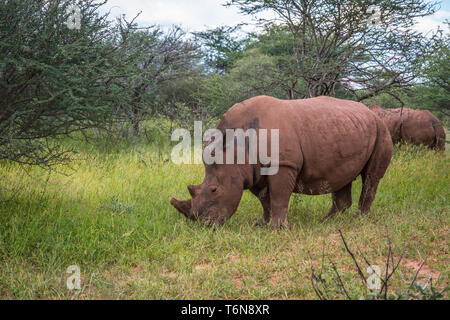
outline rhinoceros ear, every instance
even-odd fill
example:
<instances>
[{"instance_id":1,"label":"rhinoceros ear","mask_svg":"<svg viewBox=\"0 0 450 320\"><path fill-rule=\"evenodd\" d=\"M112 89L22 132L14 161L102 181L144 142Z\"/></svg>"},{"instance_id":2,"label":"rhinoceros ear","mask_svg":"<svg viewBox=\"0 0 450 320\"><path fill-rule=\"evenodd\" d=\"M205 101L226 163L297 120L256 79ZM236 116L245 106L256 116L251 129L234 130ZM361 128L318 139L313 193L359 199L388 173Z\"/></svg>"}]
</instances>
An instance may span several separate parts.
<instances>
[{"instance_id":1,"label":"rhinoceros ear","mask_svg":"<svg viewBox=\"0 0 450 320\"><path fill-rule=\"evenodd\" d=\"M200 192L200 190L201 186L199 185L190 185L187 187L192 198L196 197Z\"/></svg>"}]
</instances>

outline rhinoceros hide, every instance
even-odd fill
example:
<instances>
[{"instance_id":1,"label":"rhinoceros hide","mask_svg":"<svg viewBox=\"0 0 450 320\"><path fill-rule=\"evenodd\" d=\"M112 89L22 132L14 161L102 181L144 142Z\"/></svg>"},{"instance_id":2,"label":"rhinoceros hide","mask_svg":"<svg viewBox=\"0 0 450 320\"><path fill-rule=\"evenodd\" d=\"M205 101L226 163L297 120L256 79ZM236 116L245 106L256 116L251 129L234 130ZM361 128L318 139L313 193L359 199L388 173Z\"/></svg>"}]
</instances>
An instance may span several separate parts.
<instances>
[{"instance_id":1,"label":"rhinoceros hide","mask_svg":"<svg viewBox=\"0 0 450 320\"><path fill-rule=\"evenodd\" d=\"M360 103L323 96L309 99L297 100L282 100L266 96L258 96L236 104L227 111L217 125L217 129L224 133L229 129L255 130L260 134L267 129L267 142L277 132L279 140L278 163L267 163L261 159L259 153L256 163L247 162L243 163L205 164L205 175L202 183L188 188L192 199L181 201L172 198L171 203L177 210L190 219L204 221L214 225L220 225L233 215L237 208L244 190L250 190L260 201L264 211L263 216L258 225L270 223L272 228L277 229L287 224L287 214L290 196L294 193L309 195L332 194L332 206L325 218L333 217L336 212L345 210L352 205L351 188L354 180L361 174L363 187L359 201L359 208L362 213L368 212L374 199L378 184L387 169L391 159L393 146L388 129L379 116ZM264 167L278 165L276 174L262 174ZM223 159L234 149L228 140L223 149Z\"/></svg>"}]
</instances>

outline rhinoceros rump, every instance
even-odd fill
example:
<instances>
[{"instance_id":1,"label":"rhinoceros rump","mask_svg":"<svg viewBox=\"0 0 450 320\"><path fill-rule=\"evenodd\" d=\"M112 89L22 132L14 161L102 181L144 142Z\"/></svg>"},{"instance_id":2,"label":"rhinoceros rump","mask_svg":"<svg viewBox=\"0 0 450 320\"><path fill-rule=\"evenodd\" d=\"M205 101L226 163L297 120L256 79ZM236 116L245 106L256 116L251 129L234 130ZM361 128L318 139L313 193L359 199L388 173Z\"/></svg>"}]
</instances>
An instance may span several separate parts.
<instances>
[{"instance_id":1,"label":"rhinoceros rump","mask_svg":"<svg viewBox=\"0 0 450 320\"><path fill-rule=\"evenodd\" d=\"M270 135L271 129L279 129L279 169L276 175L261 175L261 161L256 164L219 164L205 165L205 175L202 185L187 186L193 199L182 201L171 198L171 204L189 219L207 221L213 224L221 225L236 211L244 189L248 189L259 198L264 210L263 216L258 225L271 223L272 228L277 229L287 224L286 218L290 196L293 192L302 194L313 195L332 193L332 207L325 218L333 217L338 211L343 211L352 205L351 190L352 183L358 175L362 176L363 185L358 207L363 214L368 212L374 199L378 184L387 169L391 159L393 146L388 129L381 119L361 103L327 97L321 97L299 100L281 100L266 96L258 96L234 105L223 117L216 128L224 132L228 129L267 129ZM222 156L226 157L226 149Z\"/></svg>"},{"instance_id":2,"label":"rhinoceros rump","mask_svg":"<svg viewBox=\"0 0 450 320\"><path fill-rule=\"evenodd\" d=\"M430 111L426 110L410 109L406 107L391 109L384 109L378 106L374 105L369 107L369 109L376 113L386 124L390 133L394 144L400 142L407 142L419 145L423 145L429 148L445 151L445 143L446 137L445 132L441 123Z\"/></svg>"}]
</instances>

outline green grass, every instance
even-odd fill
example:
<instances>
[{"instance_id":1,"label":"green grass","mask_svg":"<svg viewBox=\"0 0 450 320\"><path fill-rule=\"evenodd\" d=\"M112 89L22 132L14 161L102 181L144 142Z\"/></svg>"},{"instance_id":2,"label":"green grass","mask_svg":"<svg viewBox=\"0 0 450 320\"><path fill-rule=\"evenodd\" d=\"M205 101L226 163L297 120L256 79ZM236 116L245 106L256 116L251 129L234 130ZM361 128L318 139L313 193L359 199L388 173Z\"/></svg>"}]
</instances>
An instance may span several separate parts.
<instances>
[{"instance_id":1,"label":"green grass","mask_svg":"<svg viewBox=\"0 0 450 320\"><path fill-rule=\"evenodd\" d=\"M330 206L330 196L292 195L288 217L291 228L279 232L252 226L262 214L262 209L257 199L246 190L237 212L224 226L214 230L185 219L168 203L171 197L188 198L187 184L199 184L203 178L203 167L199 165L177 166L168 161L167 152L162 152L153 144L138 142L105 147L84 145L71 166L75 171L67 167L56 168L58 173L36 168L22 168L15 164L0 162L0 298L7 299L299 299L316 299L310 280L309 250L316 268L320 267L322 252L336 263L348 290L355 299L366 292L348 255L339 239L338 229L342 229L350 246L356 250L356 244L373 263L383 267L389 236L397 258L410 238L404 262L394 277L392 291L406 287L414 274L414 268L424 257L428 257L426 267L419 277L419 283L427 276L440 274L449 283L449 228L450 184L449 157L415 147L396 148L390 168L382 181L370 214L362 217L357 214L357 204L361 187L360 178L354 184L352 209L325 223L319 222ZM66 287L66 268L74 264L81 267L82 291L69 291Z\"/></svg>"}]
</instances>

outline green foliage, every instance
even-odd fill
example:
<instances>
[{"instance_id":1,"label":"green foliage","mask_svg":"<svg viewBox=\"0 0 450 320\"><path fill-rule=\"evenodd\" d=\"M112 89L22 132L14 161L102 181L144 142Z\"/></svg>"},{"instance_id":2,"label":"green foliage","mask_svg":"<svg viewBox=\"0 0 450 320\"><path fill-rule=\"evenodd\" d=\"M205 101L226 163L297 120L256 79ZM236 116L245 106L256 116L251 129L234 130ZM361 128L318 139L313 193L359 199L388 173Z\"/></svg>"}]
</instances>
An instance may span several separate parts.
<instances>
[{"instance_id":1,"label":"green foliage","mask_svg":"<svg viewBox=\"0 0 450 320\"><path fill-rule=\"evenodd\" d=\"M235 103L239 101L229 86L228 78L225 75L213 74L201 80L197 91L192 94L197 100L199 105L204 107L210 117L218 119Z\"/></svg>"},{"instance_id":2,"label":"green foliage","mask_svg":"<svg viewBox=\"0 0 450 320\"><path fill-rule=\"evenodd\" d=\"M153 91L157 93L155 103L155 108L158 115L167 117L172 121L177 121L186 124L192 124L193 115L196 120L201 120L208 116L203 108L200 107L195 97L195 92L197 92L199 88L199 84L205 79L203 72L203 66L187 61L185 62L184 73L180 73L169 81L166 81L159 86L158 89ZM155 113L151 115L154 117Z\"/></svg>"},{"instance_id":3,"label":"green foliage","mask_svg":"<svg viewBox=\"0 0 450 320\"><path fill-rule=\"evenodd\" d=\"M429 58L424 68L424 76L426 80L426 84L431 86L438 87L444 89L449 95L450 89L450 67L448 63L450 59L450 22L447 21L447 33L442 34L442 30L439 31L440 37L435 40L434 48L433 53Z\"/></svg>"},{"instance_id":4,"label":"green foliage","mask_svg":"<svg viewBox=\"0 0 450 320\"><path fill-rule=\"evenodd\" d=\"M98 13L99 3L93 0L80 1L81 17L80 29L69 29L66 24L69 17L68 8L72 1L60 1L6 0L0 2L0 19L9 22L0 24L0 93L2 97L0 115L0 159L8 159L28 164L51 165L67 157L67 153L52 142L48 141L48 137L53 137L92 127L104 127L112 118L116 105L121 103L124 97L120 86L110 79L126 76L116 43L116 34L106 18Z\"/></svg>"},{"instance_id":5,"label":"green foliage","mask_svg":"<svg viewBox=\"0 0 450 320\"><path fill-rule=\"evenodd\" d=\"M198 104L203 107L208 114L210 118L218 119L234 104L257 95L262 95L283 96L283 92L279 89L278 69L274 58L263 54L257 49L250 49L245 51L244 56L236 62L226 75L213 74L203 79L200 83L197 91L193 94Z\"/></svg>"},{"instance_id":6,"label":"green foliage","mask_svg":"<svg viewBox=\"0 0 450 320\"><path fill-rule=\"evenodd\" d=\"M195 108L191 95L203 69L198 60L199 56L196 44L185 39L185 34L178 26L164 32L157 26L139 28L134 19L128 22L125 17L119 17L115 23L109 21L107 14L99 14L99 8L105 3L92 0L79 1L81 19L79 29L67 26L72 0L44 1L0 1L0 16L3 22L0 26L0 94L2 98L0 114L0 159L10 159L24 164L50 166L69 159L72 150L62 149L54 138L91 128L117 131L116 120L122 121L122 128L129 128L123 122L131 122L133 131L138 134L140 121L159 114L173 119L182 116L179 106L186 105L190 108Z\"/></svg>"},{"instance_id":7,"label":"green foliage","mask_svg":"<svg viewBox=\"0 0 450 320\"><path fill-rule=\"evenodd\" d=\"M437 112L446 117L450 117L450 68L449 64L450 58L450 23L446 22L449 30L434 41L432 54L426 58L422 76L424 79L424 83L415 87L410 94L410 101L420 108L425 108Z\"/></svg>"},{"instance_id":8,"label":"green foliage","mask_svg":"<svg viewBox=\"0 0 450 320\"><path fill-rule=\"evenodd\" d=\"M256 39L249 44L249 49L257 48L262 54L271 57L276 66L276 70L268 75L272 77L273 86L282 90L274 95L280 98L302 98L307 96L307 92L305 82L302 78L301 70L297 67L295 47L299 45L300 41L292 33L286 25L267 25L263 33L254 36Z\"/></svg>"},{"instance_id":9,"label":"green foliage","mask_svg":"<svg viewBox=\"0 0 450 320\"><path fill-rule=\"evenodd\" d=\"M193 32L198 42L203 45L206 63L212 70L220 74L226 74L233 65L235 61L242 57L242 53L244 46L247 41L246 39L240 39L234 34L240 29L240 25L233 27L222 26L202 32Z\"/></svg>"},{"instance_id":10,"label":"green foliage","mask_svg":"<svg viewBox=\"0 0 450 320\"><path fill-rule=\"evenodd\" d=\"M203 70L198 61L199 57L197 45L191 41L185 40L185 33L178 27L172 27L169 31L163 32L159 27L152 27L135 30L121 37L127 42L127 46L122 48L123 55L127 57L131 56L135 58L126 64L135 70L135 76L126 78L123 84L125 91L130 94L129 101L125 106L125 110L130 110L129 117L133 123L134 134L139 134L139 124L141 120L157 115L165 115L171 118L182 116L176 106L192 102L190 93L194 88ZM133 26L129 24L129 28Z\"/></svg>"},{"instance_id":11,"label":"green foliage","mask_svg":"<svg viewBox=\"0 0 450 320\"><path fill-rule=\"evenodd\" d=\"M415 0L405 1L390 0L370 1L330 0L320 1L274 0L270 1L260 0L230 0L227 5L238 7L242 13L252 15L264 12L272 12L273 18L269 20L262 18L260 23L282 24L275 29L285 30L290 34L292 58L291 66L307 84L306 96L311 97L322 95L335 95L337 86L342 86L359 101L394 88L409 87L420 75L420 69L423 56L429 52L428 39L421 34L410 29L415 19L434 13L437 7L436 3ZM378 25L373 26L370 22L373 17L371 5L376 5L380 10L382 18ZM284 51L288 47L280 46ZM278 32L278 40L284 40L280 37Z\"/></svg>"},{"instance_id":12,"label":"green foliage","mask_svg":"<svg viewBox=\"0 0 450 320\"><path fill-rule=\"evenodd\" d=\"M238 60L228 74L228 80L231 86L231 90L243 100L258 95L267 95L278 96L280 95L279 84L279 70L277 67L275 58L261 53L258 49L248 49L245 53L242 59Z\"/></svg>"}]
</instances>

